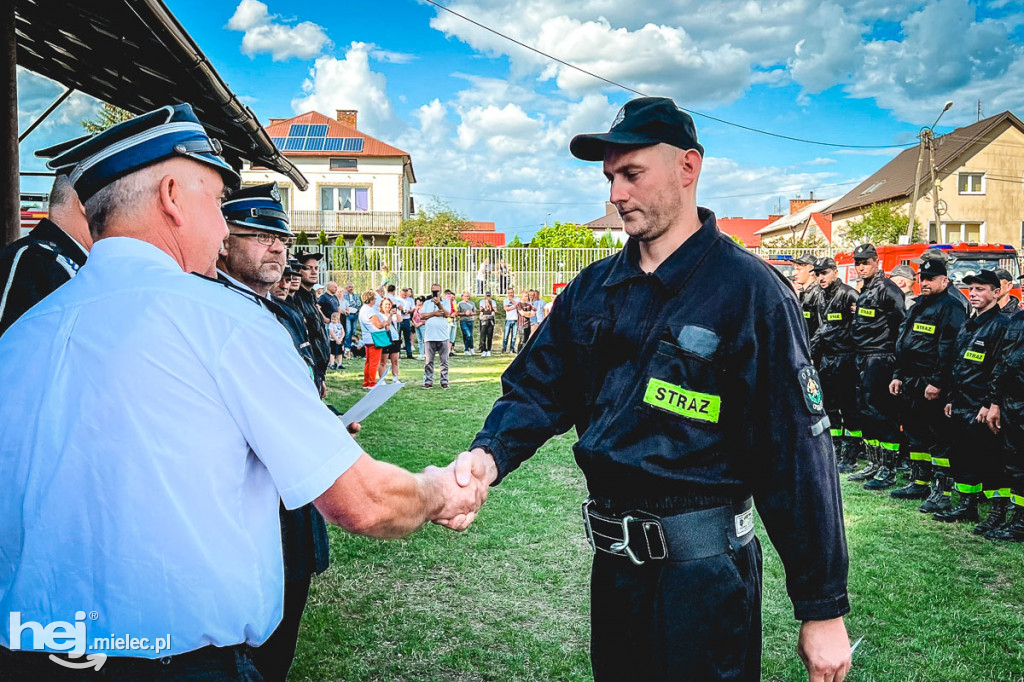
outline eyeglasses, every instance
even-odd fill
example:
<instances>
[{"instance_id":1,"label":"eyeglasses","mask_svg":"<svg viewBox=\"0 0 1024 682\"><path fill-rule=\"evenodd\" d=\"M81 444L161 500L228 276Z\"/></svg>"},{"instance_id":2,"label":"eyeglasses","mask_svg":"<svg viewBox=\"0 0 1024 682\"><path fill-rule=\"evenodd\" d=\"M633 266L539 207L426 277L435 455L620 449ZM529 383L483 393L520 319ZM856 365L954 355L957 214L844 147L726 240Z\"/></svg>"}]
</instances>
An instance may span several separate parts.
<instances>
[{"instance_id":1,"label":"eyeglasses","mask_svg":"<svg viewBox=\"0 0 1024 682\"><path fill-rule=\"evenodd\" d=\"M229 236L243 238L255 238L260 245L271 246L276 242L280 242L284 248L288 248L295 244L295 238L290 236L284 236L268 233L231 233Z\"/></svg>"}]
</instances>

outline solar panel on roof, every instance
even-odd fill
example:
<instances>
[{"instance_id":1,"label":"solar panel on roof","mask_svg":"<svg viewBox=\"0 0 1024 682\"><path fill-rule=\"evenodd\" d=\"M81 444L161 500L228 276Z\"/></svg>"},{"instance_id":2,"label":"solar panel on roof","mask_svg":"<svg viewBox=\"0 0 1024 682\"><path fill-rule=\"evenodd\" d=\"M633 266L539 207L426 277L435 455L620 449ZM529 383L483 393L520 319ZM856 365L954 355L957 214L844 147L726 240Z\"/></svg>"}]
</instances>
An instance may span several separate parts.
<instances>
[{"instance_id":1,"label":"solar panel on roof","mask_svg":"<svg viewBox=\"0 0 1024 682\"><path fill-rule=\"evenodd\" d=\"M310 137L323 137L327 135L328 126L324 124L318 124L316 125L310 125L308 133L305 134Z\"/></svg>"},{"instance_id":2,"label":"solar panel on roof","mask_svg":"<svg viewBox=\"0 0 1024 682\"><path fill-rule=\"evenodd\" d=\"M322 137L309 137L305 139L305 143L302 150L317 151L324 150L324 146L326 138Z\"/></svg>"},{"instance_id":3,"label":"solar panel on roof","mask_svg":"<svg viewBox=\"0 0 1024 682\"><path fill-rule=\"evenodd\" d=\"M311 127L307 124L294 124L290 126L289 137L304 137L308 135L308 129Z\"/></svg>"},{"instance_id":4,"label":"solar panel on roof","mask_svg":"<svg viewBox=\"0 0 1024 682\"><path fill-rule=\"evenodd\" d=\"M363 148L364 139L360 138L344 138L342 151L361 152Z\"/></svg>"},{"instance_id":5,"label":"solar panel on roof","mask_svg":"<svg viewBox=\"0 0 1024 682\"><path fill-rule=\"evenodd\" d=\"M287 151L290 150L301 150L303 145L304 138L298 137L290 137L285 139L285 143L282 149Z\"/></svg>"},{"instance_id":6,"label":"solar panel on roof","mask_svg":"<svg viewBox=\"0 0 1024 682\"><path fill-rule=\"evenodd\" d=\"M344 142L346 138L326 138L324 150L327 151L340 151Z\"/></svg>"},{"instance_id":7,"label":"solar panel on roof","mask_svg":"<svg viewBox=\"0 0 1024 682\"><path fill-rule=\"evenodd\" d=\"M271 139L273 144L280 149L284 143L287 138L283 137L273 137Z\"/></svg>"}]
</instances>

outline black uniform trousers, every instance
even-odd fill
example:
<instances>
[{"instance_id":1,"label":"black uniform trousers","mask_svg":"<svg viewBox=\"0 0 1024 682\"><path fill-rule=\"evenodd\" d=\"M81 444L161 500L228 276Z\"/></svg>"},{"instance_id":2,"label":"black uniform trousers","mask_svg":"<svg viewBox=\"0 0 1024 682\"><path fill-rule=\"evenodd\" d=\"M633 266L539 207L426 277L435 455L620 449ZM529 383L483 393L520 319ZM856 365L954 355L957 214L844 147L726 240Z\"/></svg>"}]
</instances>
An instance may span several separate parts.
<instances>
[{"instance_id":1,"label":"black uniform trousers","mask_svg":"<svg viewBox=\"0 0 1024 682\"><path fill-rule=\"evenodd\" d=\"M1001 412L1001 427L1004 447L1003 452L1004 473L1014 505L1024 506L1024 401L1005 400Z\"/></svg>"},{"instance_id":2,"label":"black uniform trousers","mask_svg":"<svg viewBox=\"0 0 1024 682\"><path fill-rule=\"evenodd\" d=\"M756 538L737 551L692 561L649 561L637 567L626 557L596 552L592 567L591 590L591 659L595 682L618 682L622 680L711 682L722 680L751 682L760 680L761 654L761 612L762 552Z\"/></svg>"},{"instance_id":3,"label":"black uniform trousers","mask_svg":"<svg viewBox=\"0 0 1024 682\"><path fill-rule=\"evenodd\" d=\"M263 679L267 682L284 682L294 658L301 618L307 601L312 578L308 576L302 579L285 581L284 609L281 622L269 638L259 647L252 649L252 657Z\"/></svg>"},{"instance_id":4,"label":"black uniform trousers","mask_svg":"<svg viewBox=\"0 0 1024 682\"><path fill-rule=\"evenodd\" d=\"M1003 468L1002 441L991 432L987 425L976 421L978 411L953 408L951 423L951 446L949 452L950 473L954 478L957 490L962 493L978 493L1003 487L1002 482L1006 480Z\"/></svg>"},{"instance_id":5,"label":"black uniform trousers","mask_svg":"<svg viewBox=\"0 0 1024 682\"><path fill-rule=\"evenodd\" d=\"M821 358L819 372L826 411L831 427L833 436L844 436L861 437L857 397L860 378L856 363L856 357L852 355L826 355Z\"/></svg>"},{"instance_id":6,"label":"black uniform trousers","mask_svg":"<svg viewBox=\"0 0 1024 682\"><path fill-rule=\"evenodd\" d=\"M922 464L933 464L943 469L948 468L949 419L945 418L944 409L947 400L943 395L933 400L925 399L924 392L929 383L924 377L910 377L903 380L901 413L904 434L909 448L909 456L912 461Z\"/></svg>"},{"instance_id":7,"label":"black uniform trousers","mask_svg":"<svg viewBox=\"0 0 1024 682\"><path fill-rule=\"evenodd\" d=\"M858 401L863 437L869 444L878 445L890 452L898 452L901 438L899 423L898 403L888 390L892 379L895 359L893 355L886 354L858 355L857 362L860 378L858 386Z\"/></svg>"}]
</instances>

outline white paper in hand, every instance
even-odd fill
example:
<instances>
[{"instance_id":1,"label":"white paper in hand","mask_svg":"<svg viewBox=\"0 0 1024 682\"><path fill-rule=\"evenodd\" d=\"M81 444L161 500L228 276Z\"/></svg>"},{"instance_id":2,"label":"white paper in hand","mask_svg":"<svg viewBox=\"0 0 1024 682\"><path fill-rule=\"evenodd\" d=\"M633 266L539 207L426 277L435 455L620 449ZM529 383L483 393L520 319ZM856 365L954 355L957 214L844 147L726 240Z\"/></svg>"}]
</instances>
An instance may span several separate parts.
<instances>
[{"instance_id":1,"label":"white paper in hand","mask_svg":"<svg viewBox=\"0 0 1024 682\"><path fill-rule=\"evenodd\" d=\"M346 427L352 423L362 421L398 392L406 384L402 383L385 384L380 380L365 396L341 416L341 420Z\"/></svg>"}]
</instances>

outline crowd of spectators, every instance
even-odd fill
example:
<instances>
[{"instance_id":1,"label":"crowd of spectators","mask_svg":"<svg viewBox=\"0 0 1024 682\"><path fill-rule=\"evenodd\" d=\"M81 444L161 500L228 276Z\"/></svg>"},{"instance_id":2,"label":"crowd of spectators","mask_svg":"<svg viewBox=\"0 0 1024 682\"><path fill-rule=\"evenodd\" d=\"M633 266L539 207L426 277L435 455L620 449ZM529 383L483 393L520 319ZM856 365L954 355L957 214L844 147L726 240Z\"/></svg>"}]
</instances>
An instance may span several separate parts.
<instances>
[{"instance_id":1,"label":"crowd of spectators","mask_svg":"<svg viewBox=\"0 0 1024 682\"><path fill-rule=\"evenodd\" d=\"M423 388L433 388L435 363L440 365L439 385L447 390L449 361L461 334L461 353L466 356L490 357L493 353L495 328L503 322L500 353L513 355L521 351L551 308L552 301L545 301L535 289L524 289L518 296L512 287L508 287L502 300L495 299L490 291L463 291L458 298L454 292L434 284L428 294L416 297L410 287L397 288L387 276L377 288L356 293L352 282L346 283L343 289L334 280L314 290L330 342L330 370L345 370L344 359L364 357L363 388L367 390L390 376L393 383L400 380L399 358L424 360ZM491 270L485 259L481 269ZM281 288L287 293L286 280Z\"/></svg>"}]
</instances>

